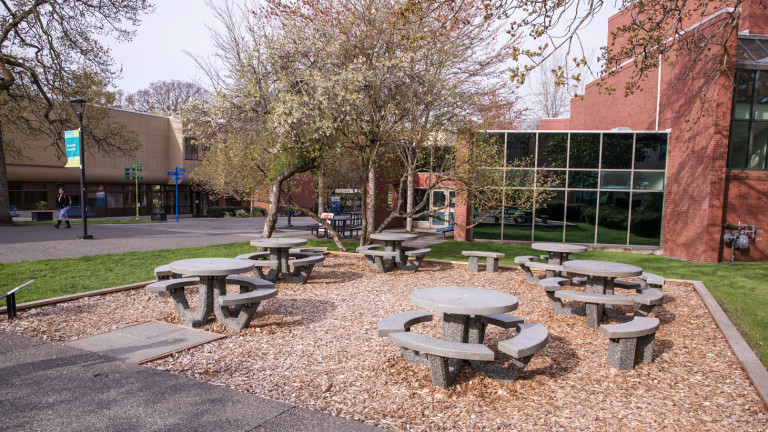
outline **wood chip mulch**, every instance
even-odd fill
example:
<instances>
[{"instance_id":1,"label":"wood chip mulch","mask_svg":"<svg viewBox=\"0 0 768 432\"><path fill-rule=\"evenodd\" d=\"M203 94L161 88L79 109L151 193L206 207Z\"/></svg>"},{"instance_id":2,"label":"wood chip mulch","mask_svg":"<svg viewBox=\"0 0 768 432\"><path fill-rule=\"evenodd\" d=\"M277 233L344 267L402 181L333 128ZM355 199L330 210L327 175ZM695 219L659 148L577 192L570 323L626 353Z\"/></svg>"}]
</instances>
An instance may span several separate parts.
<instances>
[{"instance_id":1,"label":"wood chip mulch","mask_svg":"<svg viewBox=\"0 0 768 432\"><path fill-rule=\"evenodd\" d=\"M536 431L545 430L702 430L765 431L768 426L768 411L691 284L666 284L665 302L652 313L662 321L657 333L654 363L639 363L633 371L620 371L606 366L607 339L596 329L586 328L585 318L555 315L543 291L525 281L520 271L503 270L492 275L467 272L466 266L427 262L414 274L398 271L382 274L372 271L361 258L330 255L306 285L278 283L279 296L264 302L249 328L234 334L212 319L203 329L229 337L149 363L148 366L265 397L401 431L470 430ZM416 308L408 298L414 289L450 285L492 289L516 295L520 304L514 315L546 325L550 335L549 345L535 356L517 382L508 384L487 378L465 366L455 385L448 389L433 388L428 367L406 364L397 347L376 335L378 321L392 314ZM62 343L151 320L180 324L170 298L162 298L141 289L94 297L21 312L13 322L0 317L1 329ZM497 342L512 337L515 331L489 327L485 344L495 349ZM441 319L437 315L432 322L417 325L413 330L438 338ZM497 352L499 365L507 355ZM631 313L633 306L618 310Z\"/></svg>"}]
</instances>

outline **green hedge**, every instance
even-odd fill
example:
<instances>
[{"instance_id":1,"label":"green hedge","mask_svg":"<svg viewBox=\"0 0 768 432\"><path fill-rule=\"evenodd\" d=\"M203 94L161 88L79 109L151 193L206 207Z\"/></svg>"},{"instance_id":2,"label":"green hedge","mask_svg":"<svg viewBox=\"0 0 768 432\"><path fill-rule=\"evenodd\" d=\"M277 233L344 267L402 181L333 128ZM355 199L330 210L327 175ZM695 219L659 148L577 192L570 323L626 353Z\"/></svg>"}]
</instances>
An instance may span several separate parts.
<instances>
[{"instance_id":1,"label":"green hedge","mask_svg":"<svg viewBox=\"0 0 768 432\"><path fill-rule=\"evenodd\" d=\"M250 207L234 206L220 206L218 207L209 207L207 210L207 216L210 218L214 218L225 217L225 213L227 213L231 216L235 216L239 210L244 211L247 215L250 211ZM258 207L254 207L253 212L253 216L266 216L266 211L263 209Z\"/></svg>"}]
</instances>

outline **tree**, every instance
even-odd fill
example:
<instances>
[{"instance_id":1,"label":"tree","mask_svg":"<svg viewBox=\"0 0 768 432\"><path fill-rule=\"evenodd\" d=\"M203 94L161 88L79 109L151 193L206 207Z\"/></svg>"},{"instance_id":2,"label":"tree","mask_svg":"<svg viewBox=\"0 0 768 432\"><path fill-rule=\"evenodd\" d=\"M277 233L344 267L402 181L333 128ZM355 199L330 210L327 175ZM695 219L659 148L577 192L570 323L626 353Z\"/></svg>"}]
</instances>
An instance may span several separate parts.
<instances>
[{"instance_id":1,"label":"tree","mask_svg":"<svg viewBox=\"0 0 768 432\"><path fill-rule=\"evenodd\" d=\"M102 43L108 37L118 40L129 40L134 33L126 27L138 25L140 15L151 10L151 5L145 0L114 0L99 2L75 0L2 0L0 20L0 223L10 224L6 156L15 157L21 154L27 140L31 137L46 137L59 154L63 155L63 130L73 127L76 123L70 108L65 101L77 97L98 100L106 96L102 91L114 80L116 73L109 51ZM119 133L120 125L116 125L105 110L89 110L88 126L85 130L88 149L103 152L130 153L136 149L138 143L127 134Z\"/></svg>"},{"instance_id":2,"label":"tree","mask_svg":"<svg viewBox=\"0 0 768 432\"><path fill-rule=\"evenodd\" d=\"M207 93L205 89L196 83L177 80L166 80L151 82L148 88L126 95L123 101L123 107L131 110L168 116L180 116L183 107L190 102L205 95Z\"/></svg>"}]
</instances>

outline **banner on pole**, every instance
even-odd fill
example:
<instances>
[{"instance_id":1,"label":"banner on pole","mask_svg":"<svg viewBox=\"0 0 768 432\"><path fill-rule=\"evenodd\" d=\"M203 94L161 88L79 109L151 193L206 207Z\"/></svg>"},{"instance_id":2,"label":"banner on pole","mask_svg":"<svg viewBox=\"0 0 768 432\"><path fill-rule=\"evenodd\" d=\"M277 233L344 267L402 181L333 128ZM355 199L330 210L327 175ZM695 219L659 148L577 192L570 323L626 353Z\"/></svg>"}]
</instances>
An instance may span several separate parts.
<instances>
[{"instance_id":1,"label":"banner on pole","mask_svg":"<svg viewBox=\"0 0 768 432\"><path fill-rule=\"evenodd\" d=\"M70 131L65 131L65 148L66 154L68 161L64 168L76 167L76 168L80 166L80 147L79 142L80 134L80 130L72 130Z\"/></svg>"}]
</instances>

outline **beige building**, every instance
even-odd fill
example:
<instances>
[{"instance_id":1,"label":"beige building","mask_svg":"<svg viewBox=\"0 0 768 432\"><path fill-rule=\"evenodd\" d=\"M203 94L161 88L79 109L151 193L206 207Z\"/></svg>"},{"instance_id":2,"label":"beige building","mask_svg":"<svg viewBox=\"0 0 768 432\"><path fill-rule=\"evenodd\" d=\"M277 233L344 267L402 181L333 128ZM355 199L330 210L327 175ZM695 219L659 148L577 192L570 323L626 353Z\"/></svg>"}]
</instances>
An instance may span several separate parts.
<instances>
[{"instance_id":1,"label":"beige building","mask_svg":"<svg viewBox=\"0 0 768 432\"><path fill-rule=\"evenodd\" d=\"M113 115L137 133L142 146L134 158L114 157L87 154L85 159L87 194L87 204L91 213L98 217L130 216L136 214L136 192L135 181L125 179L125 169L134 164L142 164L142 171L139 175L144 178L138 181L140 212L143 216L152 212L152 200L160 199L167 214L175 214L175 184L167 173L173 171L177 167L186 169L186 174L190 173L200 164L197 147L184 137L179 119L118 109L112 109ZM19 210L34 210L38 201L46 201L49 209L55 209L55 201L58 187L64 187L76 205L80 205L80 170L76 168L65 168L66 158L58 158L54 149L46 148L42 142L25 144L25 159L21 161L8 160L9 201ZM208 203L207 194L193 191L189 185L189 179L179 183L179 214L205 215ZM86 128L88 112L86 108L85 121ZM89 148L87 140L84 147Z\"/></svg>"}]
</instances>

